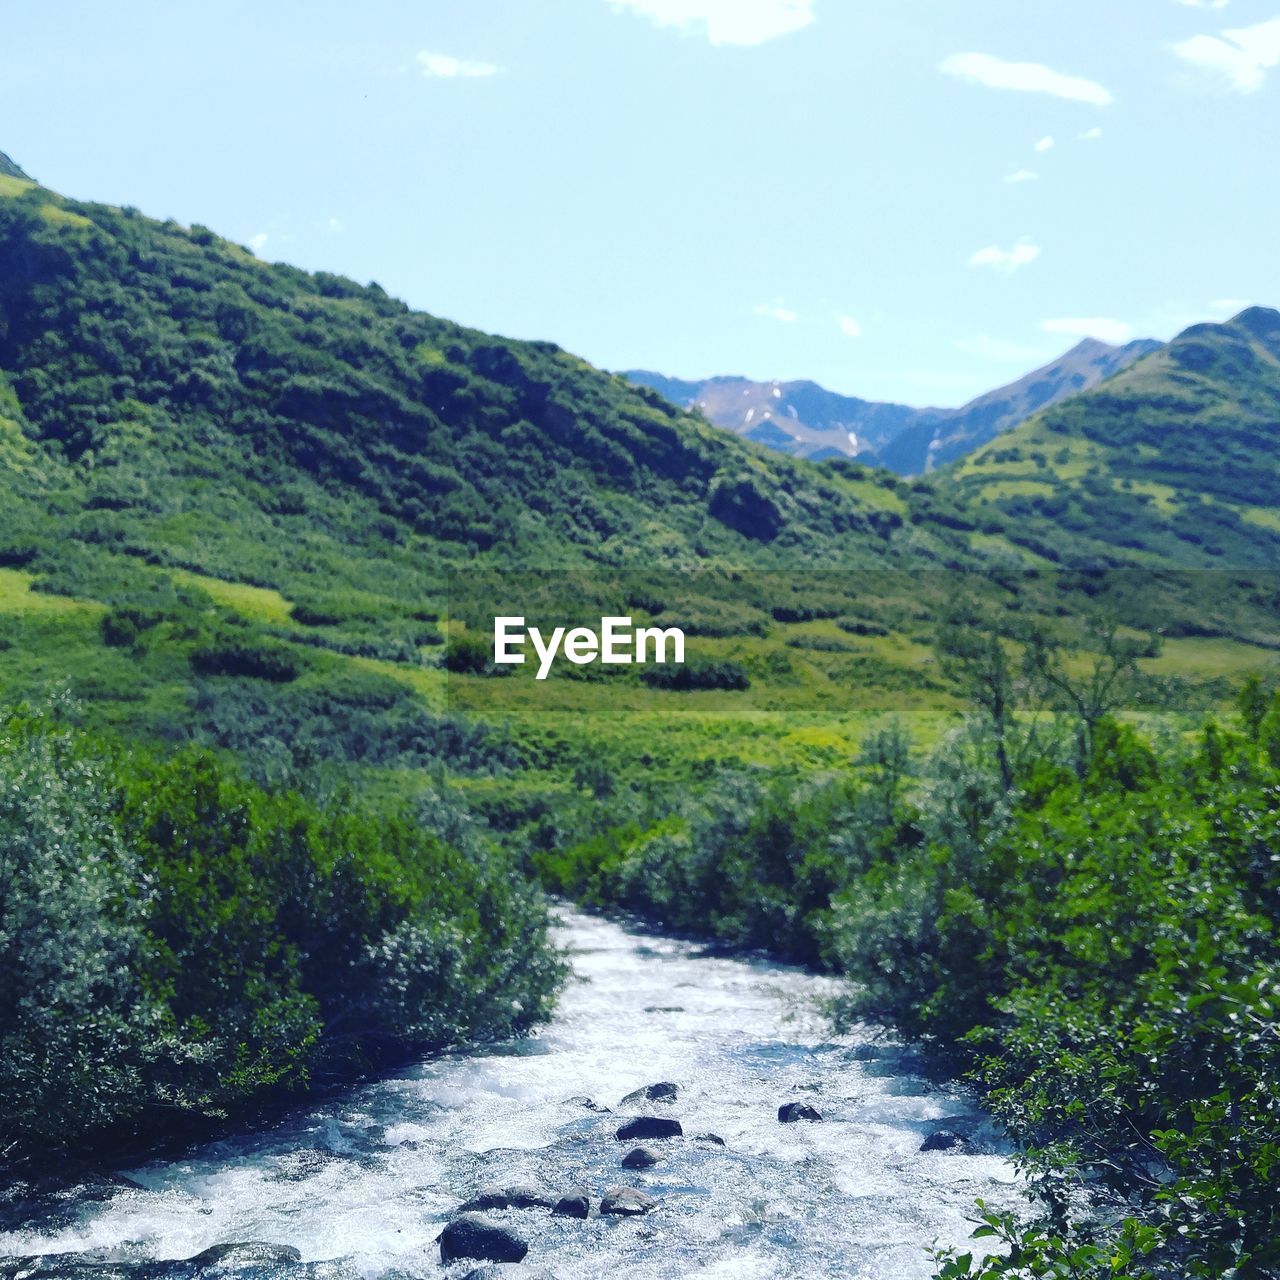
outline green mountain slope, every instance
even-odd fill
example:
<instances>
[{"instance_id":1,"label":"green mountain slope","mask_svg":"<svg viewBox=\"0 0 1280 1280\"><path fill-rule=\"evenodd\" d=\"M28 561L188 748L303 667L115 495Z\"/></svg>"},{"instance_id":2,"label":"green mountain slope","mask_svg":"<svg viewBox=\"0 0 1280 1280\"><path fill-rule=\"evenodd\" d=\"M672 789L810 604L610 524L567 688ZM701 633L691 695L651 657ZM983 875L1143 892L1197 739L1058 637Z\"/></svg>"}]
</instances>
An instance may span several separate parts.
<instances>
[{"instance_id":1,"label":"green mountain slope","mask_svg":"<svg viewBox=\"0 0 1280 1280\"><path fill-rule=\"evenodd\" d=\"M922 474L970 454L986 442L1011 429L1037 412L1093 387L1162 346L1154 340L1140 339L1118 347L1092 339L1084 339L1061 357L1010 384L980 396L957 410L948 411L940 421L909 426L880 452L885 465L902 475Z\"/></svg>"},{"instance_id":2,"label":"green mountain slope","mask_svg":"<svg viewBox=\"0 0 1280 1280\"><path fill-rule=\"evenodd\" d=\"M1253 307L1226 324L1198 324L1103 385L1039 414L934 479L941 493L979 518L985 514L1001 522L1007 537L1042 556L1066 562L1161 564L1207 567L1274 567L1280 557L1280 312Z\"/></svg>"},{"instance_id":3,"label":"green mountain slope","mask_svg":"<svg viewBox=\"0 0 1280 1280\"><path fill-rule=\"evenodd\" d=\"M738 377L718 377L692 382L636 369L623 374L632 383L654 389L675 404L701 411L711 422L741 437L791 455L815 460L853 456L905 476L921 475L965 455L1049 405L1093 386L1162 345L1152 340L1137 340L1119 348L1088 338L1056 360L957 409L911 408L900 404L871 402L831 392L812 382L760 382Z\"/></svg>"},{"instance_id":4,"label":"green mountain slope","mask_svg":"<svg viewBox=\"0 0 1280 1280\"><path fill-rule=\"evenodd\" d=\"M923 581L820 580L811 567L943 569L1139 560L1116 543L1070 532L1053 509L1025 517L1012 495L987 490L1007 461L911 483L840 458L820 466L780 456L724 433L548 344L507 341L412 311L374 286L266 263L209 231L61 198L22 178L0 180L0 682L24 695L68 686L96 722L146 737L208 742L240 754L264 780L330 762L363 770L369 786L417 790L441 761L457 773L598 755L603 724L616 719L619 757L640 725L674 744L652 754L680 770L691 756L773 761L780 749L818 765L846 758L872 714L933 715L927 637L952 588L948 573ZM683 574L621 590L607 573L569 594L599 615L621 609L688 625L705 686L683 698L628 678L627 717L592 679L556 679L556 694L447 663L483 648L504 585L473 572L446 597L447 571L549 568L679 570L785 570L695 588ZM1177 563L1191 545L1171 538L1160 562ZM499 742L476 724L507 725Z\"/></svg>"},{"instance_id":5,"label":"green mountain slope","mask_svg":"<svg viewBox=\"0 0 1280 1280\"><path fill-rule=\"evenodd\" d=\"M735 440L549 344L507 341L413 311L375 286L265 263L203 228L151 221L133 211L68 201L16 176L0 180L0 484L10 491L4 553L10 563L96 562L115 554L277 588L403 590L424 572L453 565L692 564L884 563L904 542L901 498L889 477L827 475ZM913 552L930 552L930 538L915 535Z\"/></svg>"},{"instance_id":6,"label":"green mountain slope","mask_svg":"<svg viewBox=\"0 0 1280 1280\"><path fill-rule=\"evenodd\" d=\"M29 180L28 175L17 165L11 159L6 153L0 151L0 177L10 177L22 180Z\"/></svg>"}]
</instances>

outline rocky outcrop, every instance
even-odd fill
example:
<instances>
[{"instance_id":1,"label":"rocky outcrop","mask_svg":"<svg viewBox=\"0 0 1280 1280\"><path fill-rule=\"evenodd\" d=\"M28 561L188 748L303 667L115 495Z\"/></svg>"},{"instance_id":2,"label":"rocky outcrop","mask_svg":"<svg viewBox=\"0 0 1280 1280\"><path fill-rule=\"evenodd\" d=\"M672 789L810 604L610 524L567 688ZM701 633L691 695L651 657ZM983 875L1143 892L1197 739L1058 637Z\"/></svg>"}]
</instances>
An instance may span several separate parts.
<instances>
[{"instance_id":1,"label":"rocky outcrop","mask_svg":"<svg viewBox=\"0 0 1280 1280\"><path fill-rule=\"evenodd\" d=\"M674 1082L662 1081L642 1087L626 1095L621 1101L620 1106L634 1106L646 1101L657 1102L673 1102L678 1098L679 1088Z\"/></svg>"},{"instance_id":2,"label":"rocky outcrop","mask_svg":"<svg viewBox=\"0 0 1280 1280\"><path fill-rule=\"evenodd\" d=\"M556 1280L553 1273L541 1267L531 1267L521 1264L502 1264L498 1263L484 1266L468 1272L463 1280Z\"/></svg>"},{"instance_id":3,"label":"rocky outcrop","mask_svg":"<svg viewBox=\"0 0 1280 1280\"><path fill-rule=\"evenodd\" d=\"M608 1191L603 1198L600 1211L602 1216L641 1216L649 1213L658 1207L658 1200L639 1189L628 1187L618 1187Z\"/></svg>"},{"instance_id":4,"label":"rocky outcrop","mask_svg":"<svg viewBox=\"0 0 1280 1280\"><path fill-rule=\"evenodd\" d=\"M576 1095L564 1100L564 1105L576 1105L593 1112L600 1114L611 1114L611 1108L598 1103L588 1096L584 1095Z\"/></svg>"},{"instance_id":5,"label":"rocky outcrop","mask_svg":"<svg viewBox=\"0 0 1280 1280\"><path fill-rule=\"evenodd\" d=\"M514 1186L509 1188L490 1188L482 1190L460 1207L460 1212L482 1212L512 1209L553 1208L558 1196L531 1186Z\"/></svg>"},{"instance_id":6,"label":"rocky outcrop","mask_svg":"<svg viewBox=\"0 0 1280 1280\"><path fill-rule=\"evenodd\" d=\"M934 1152L968 1148L971 1144L966 1137L952 1130L946 1129L940 1129L929 1135L920 1146L919 1152Z\"/></svg>"},{"instance_id":7,"label":"rocky outcrop","mask_svg":"<svg viewBox=\"0 0 1280 1280\"><path fill-rule=\"evenodd\" d=\"M781 1123L788 1124L802 1121L811 1122L821 1122L824 1118L820 1112L810 1104L801 1102L791 1102L782 1105L778 1111L778 1119Z\"/></svg>"},{"instance_id":8,"label":"rocky outcrop","mask_svg":"<svg viewBox=\"0 0 1280 1280\"><path fill-rule=\"evenodd\" d=\"M633 1118L619 1127L615 1133L618 1141L640 1141L683 1136L683 1129L680 1121L665 1117L643 1116Z\"/></svg>"},{"instance_id":9,"label":"rocky outcrop","mask_svg":"<svg viewBox=\"0 0 1280 1280\"><path fill-rule=\"evenodd\" d=\"M574 1187L566 1191L556 1202L552 1210L554 1215L583 1219L590 1217L591 1203L590 1193L584 1188Z\"/></svg>"},{"instance_id":10,"label":"rocky outcrop","mask_svg":"<svg viewBox=\"0 0 1280 1280\"><path fill-rule=\"evenodd\" d=\"M500 1223L479 1213L463 1213L448 1223L439 1237L441 1260L446 1264L456 1260L467 1259L491 1262L521 1262L528 1253L528 1243L514 1231Z\"/></svg>"},{"instance_id":11,"label":"rocky outcrop","mask_svg":"<svg viewBox=\"0 0 1280 1280\"><path fill-rule=\"evenodd\" d=\"M634 1148L625 1155L622 1161L622 1167L627 1169L638 1170L650 1168L661 1162L661 1156L653 1148L642 1146Z\"/></svg>"},{"instance_id":12,"label":"rocky outcrop","mask_svg":"<svg viewBox=\"0 0 1280 1280\"><path fill-rule=\"evenodd\" d=\"M213 1246L188 1259L189 1264L201 1270L217 1266L231 1268L267 1266L301 1262L301 1254L296 1248L280 1244L253 1241L225 1243Z\"/></svg>"}]
</instances>

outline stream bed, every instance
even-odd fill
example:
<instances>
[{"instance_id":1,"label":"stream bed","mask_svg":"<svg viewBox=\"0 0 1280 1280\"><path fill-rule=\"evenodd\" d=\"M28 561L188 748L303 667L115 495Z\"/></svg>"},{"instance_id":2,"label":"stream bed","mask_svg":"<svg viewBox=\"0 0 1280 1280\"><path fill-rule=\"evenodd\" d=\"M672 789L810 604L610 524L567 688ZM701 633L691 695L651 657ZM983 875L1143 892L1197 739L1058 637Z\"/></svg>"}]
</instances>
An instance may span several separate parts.
<instances>
[{"instance_id":1,"label":"stream bed","mask_svg":"<svg viewBox=\"0 0 1280 1280\"><path fill-rule=\"evenodd\" d=\"M126 1171L131 1184L77 1186L0 1234L0 1280L94 1274L132 1280L177 1280L214 1275L297 1277L466 1277L482 1262L442 1263L438 1236L460 1205L484 1189L530 1186L555 1196L577 1185L594 1197L591 1218L555 1216L548 1208L505 1209L489 1215L529 1243L527 1260L494 1275L588 1278L845 1277L911 1280L932 1275L927 1246L966 1242L977 1196L1001 1206L1017 1201L1018 1180L998 1135L963 1090L926 1082L909 1051L868 1033L831 1040L818 1001L835 990L831 980L767 962L709 955L693 944L638 933L598 918L561 910L557 934L576 971L554 1021L529 1040L479 1053L450 1055L297 1111L268 1129L240 1134L188 1154ZM620 1166L636 1142L618 1142L614 1133L628 1116L675 1117L685 1136L649 1142L660 1163L636 1172ZM598 1216L598 1197L620 1185L640 1188L659 1202L650 1213L628 1218ZM242 1253L182 1262L222 1244L251 1241L292 1246L300 1261ZM676 1100L620 1104L625 1094L663 1080L679 1086ZM793 1100L815 1107L823 1121L780 1124L778 1108ZM921 1152L922 1142L941 1129L968 1139L955 1149Z\"/></svg>"}]
</instances>

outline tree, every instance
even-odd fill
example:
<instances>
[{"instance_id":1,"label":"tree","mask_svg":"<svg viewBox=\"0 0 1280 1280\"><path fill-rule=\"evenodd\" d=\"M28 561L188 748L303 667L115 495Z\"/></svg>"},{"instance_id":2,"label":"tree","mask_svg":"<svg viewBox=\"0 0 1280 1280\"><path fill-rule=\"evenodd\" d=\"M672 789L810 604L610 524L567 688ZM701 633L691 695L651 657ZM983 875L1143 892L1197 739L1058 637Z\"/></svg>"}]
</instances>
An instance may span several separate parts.
<instances>
[{"instance_id":1,"label":"tree","mask_svg":"<svg viewBox=\"0 0 1280 1280\"><path fill-rule=\"evenodd\" d=\"M1076 745L1076 772L1083 778L1093 754L1099 722L1130 701L1139 673L1137 659L1159 654L1159 638L1150 635L1137 638L1125 635L1118 619L1100 614L1086 621L1085 636L1091 644L1083 673L1076 675L1062 648L1038 629L1031 633L1025 651L1025 671L1042 689L1047 701L1073 716Z\"/></svg>"}]
</instances>

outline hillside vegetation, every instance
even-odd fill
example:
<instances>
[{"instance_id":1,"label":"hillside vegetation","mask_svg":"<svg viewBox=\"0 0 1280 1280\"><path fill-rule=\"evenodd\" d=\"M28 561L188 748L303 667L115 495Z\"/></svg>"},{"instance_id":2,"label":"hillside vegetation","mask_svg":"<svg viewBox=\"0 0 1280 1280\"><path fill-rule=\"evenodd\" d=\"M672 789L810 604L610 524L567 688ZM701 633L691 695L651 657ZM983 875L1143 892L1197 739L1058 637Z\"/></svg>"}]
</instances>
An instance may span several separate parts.
<instances>
[{"instance_id":1,"label":"hillside vegetation","mask_svg":"<svg viewBox=\"0 0 1280 1280\"><path fill-rule=\"evenodd\" d=\"M0 178L0 675L7 701L0 737L0 1156L55 1163L65 1151L115 1147L467 1041L521 1034L547 1016L562 977L539 886L737 946L758 947L850 977L845 1014L892 1022L987 1090L1036 1172L1031 1216L984 1224L1010 1246L1005 1259L939 1258L945 1275L1258 1276L1274 1265L1274 1109L1277 886L1271 824L1280 763L1280 587L1270 569L1280 548L1280 315L1260 310L1188 333L1100 387L1035 417L953 469L912 484L845 458L820 466L764 452L547 344L506 341L410 310L375 286L265 263L211 232L54 196L11 167ZM688 632L686 665L501 672L491 659L496 611L554 627L619 614Z\"/></svg>"},{"instance_id":2,"label":"hillside vegetation","mask_svg":"<svg viewBox=\"0 0 1280 1280\"><path fill-rule=\"evenodd\" d=\"M1280 556L1280 312L1253 307L1226 324L1199 324L1099 387L1043 412L938 476L936 484L951 501L975 513L999 514L1007 537L1038 555L1061 561L1211 567L1274 567Z\"/></svg>"}]
</instances>

